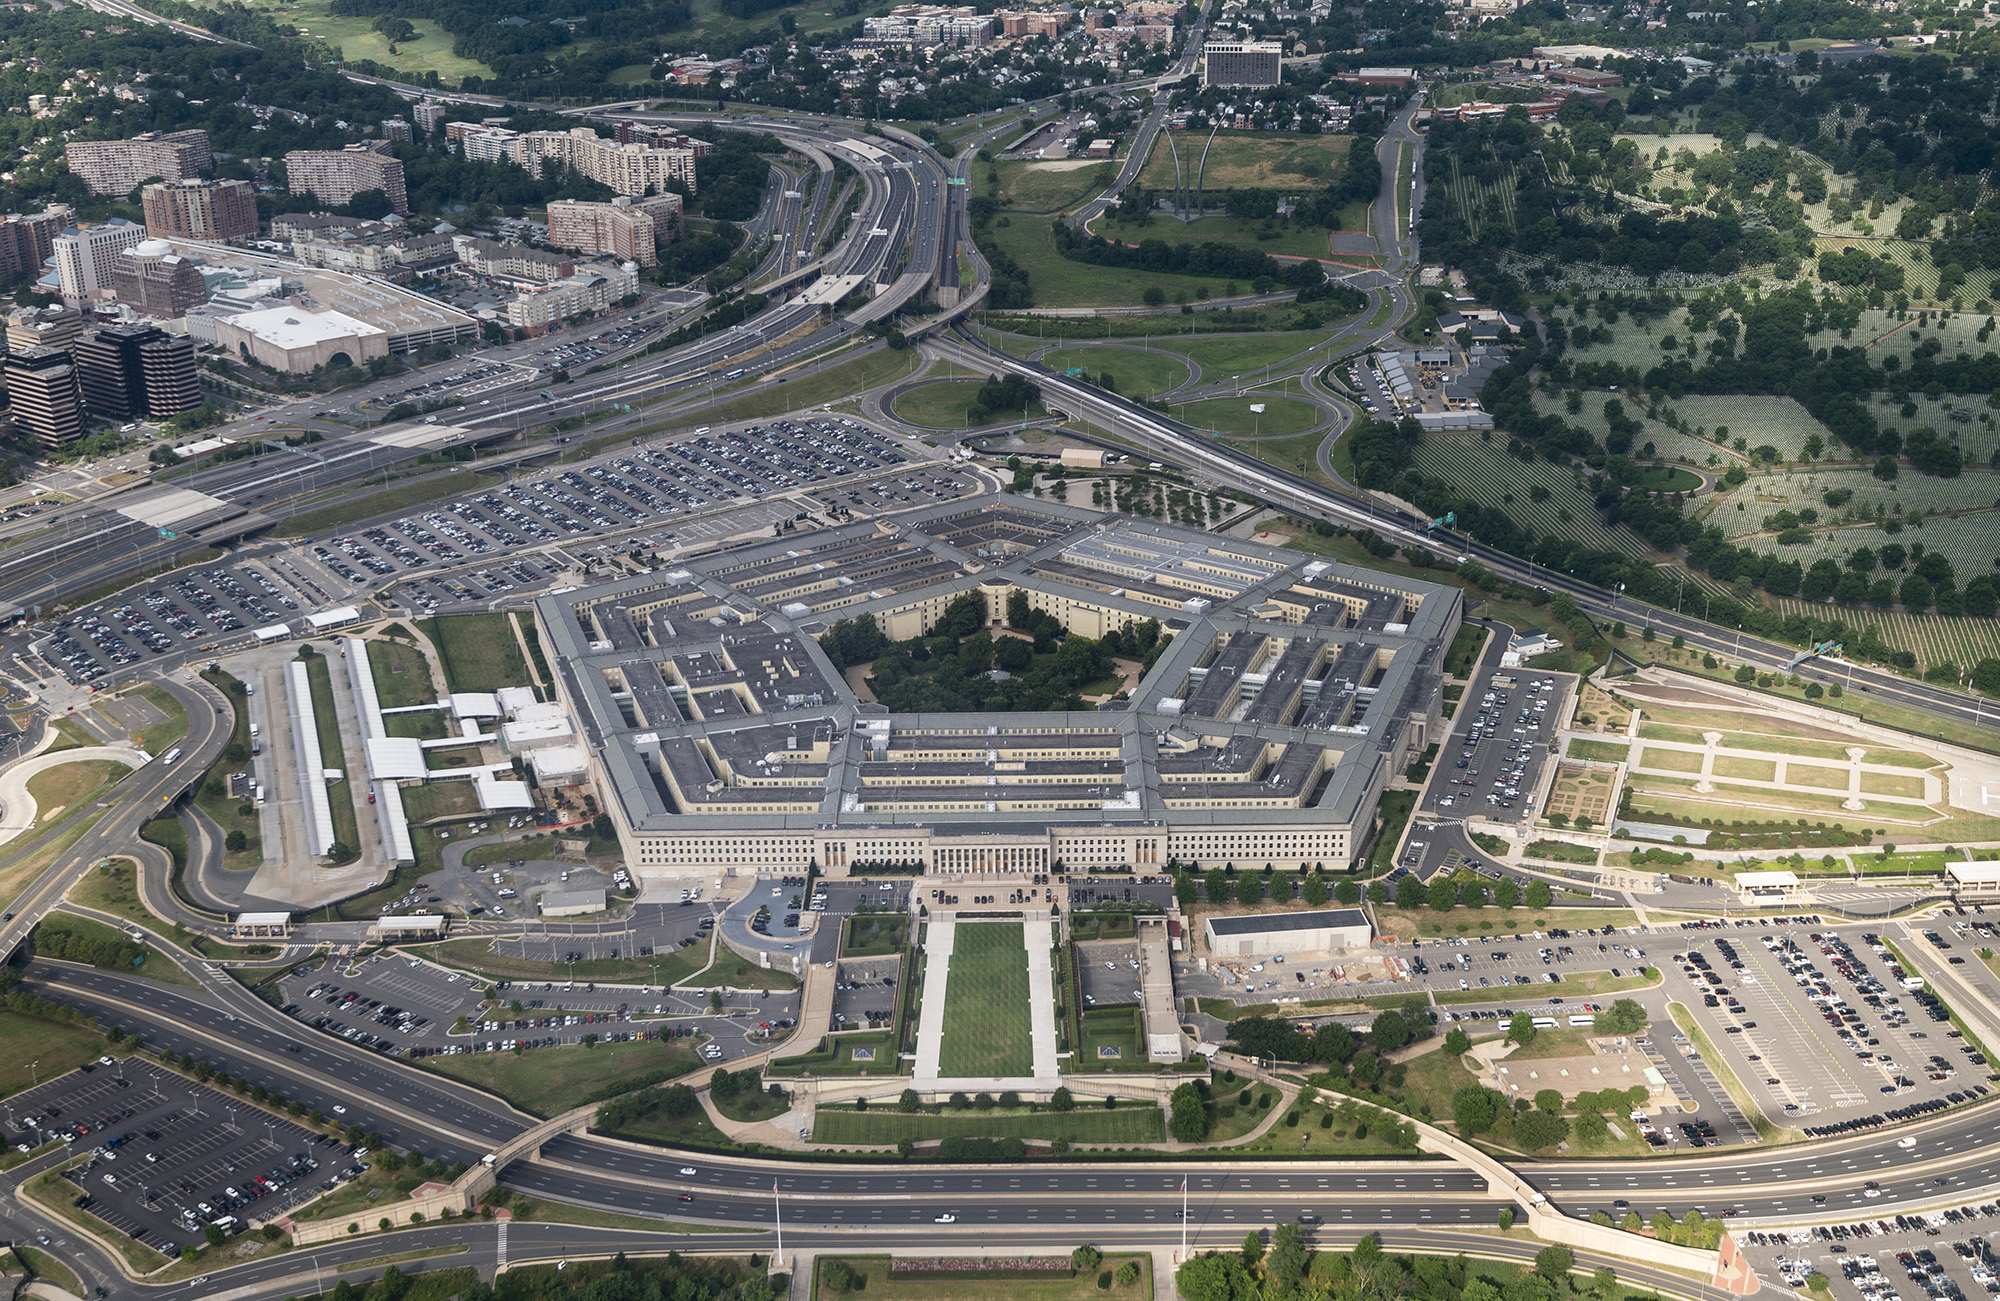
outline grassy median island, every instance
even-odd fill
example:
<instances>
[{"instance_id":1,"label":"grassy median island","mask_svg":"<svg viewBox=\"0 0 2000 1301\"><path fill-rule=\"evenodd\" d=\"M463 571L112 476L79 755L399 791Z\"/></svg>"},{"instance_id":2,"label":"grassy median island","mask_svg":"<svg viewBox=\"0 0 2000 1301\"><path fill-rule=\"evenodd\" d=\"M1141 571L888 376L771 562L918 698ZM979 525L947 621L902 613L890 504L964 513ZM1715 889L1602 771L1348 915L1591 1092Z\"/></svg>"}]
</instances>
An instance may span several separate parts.
<instances>
[{"instance_id":1,"label":"grassy median island","mask_svg":"<svg viewBox=\"0 0 2000 1301\"><path fill-rule=\"evenodd\" d=\"M82 760L49 768L30 778L26 784L27 793L36 801L36 825L46 825L79 805L92 803L132 771L126 764L113 760Z\"/></svg>"},{"instance_id":2,"label":"grassy median island","mask_svg":"<svg viewBox=\"0 0 2000 1301\"><path fill-rule=\"evenodd\" d=\"M1026 1077L1033 1071L1028 972L1023 923L1015 922L969 922L956 925L946 992L939 1074L945 1078Z\"/></svg>"},{"instance_id":3,"label":"grassy median island","mask_svg":"<svg viewBox=\"0 0 2000 1301\"><path fill-rule=\"evenodd\" d=\"M1158 1106L1128 1103L1112 1111L1089 1105L1066 1113L1046 1109L942 1108L912 1114L880 1108L858 1111L849 1106L818 1108L815 1113L813 1142L837 1146L890 1145L906 1139L919 1144L950 1138L1013 1138L1043 1142L1064 1139L1076 1144L1121 1145L1163 1142L1165 1137L1163 1118Z\"/></svg>"},{"instance_id":4,"label":"grassy median island","mask_svg":"<svg viewBox=\"0 0 2000 1301\"><path fill-rule=\"evenodd\" d=\"M347 766L333 691L330 665L325 656L316 652L308 655L302 646L301 657L307 666L322 766L346 772ZM355 853L359 853L360 841L351 780L345 775L340 780L329 784L327 790L335 841Z\"/></svg>"},{"instance_id":5,"label":"grassy median island","mask_svg":"<svg viewBox=\"0 0 2000 1301\"><path fill-rule=\"evenodd\" d=\"M958 1301L1081 1301L1102 1297L1150 1298L1153 1294L1149 1255L1105 1255L1089 1270L1073 1271L1063 1262L1061 1268L1035 1268L1030 1260L1016 1262L1025 1268L1006 1269L1007 1261L981 1258L991 1269L955 1268L951 1258L940 1258L929 1270L919 1261L905 1260L900 1271L888 1256L822 1256L817 1259L813 1295L822 1300L851 1291L859 1295L891 1301L932 1301L946 1294Z\"/></svg>"},{"instance_id":6,"label":"grassy median island","mask_svg":"<svg viewBox=\"0 0 2000 1301\"><path fill-rule=\"evenodd\" d=\"M702 1064L689 1039L668 1046L656 1040L432 1057L424 1059L422 1067L489 1091L533 1114L546 1117L684 1074Z\"/></svg>"},{"instance_id":7,"label":"grassy median island","mask_svg":"<svg viewBox=\"0 0 2000 1301\"><path fill-rule=\"evenodd\" d=\"M498 978L541 982L594 981L637 981L652 985L675 985L692 979L699 971L701 987L752 990L796 988L797 982L788 972L763 968L724 947L719 948L711 967L707 942L658 954L655 958L628 957L581 960L573 964L549 962L494 950L492 940L470 938L409 947L407 952L419 954L443 966Z\"/></svg>"}]
</instances>

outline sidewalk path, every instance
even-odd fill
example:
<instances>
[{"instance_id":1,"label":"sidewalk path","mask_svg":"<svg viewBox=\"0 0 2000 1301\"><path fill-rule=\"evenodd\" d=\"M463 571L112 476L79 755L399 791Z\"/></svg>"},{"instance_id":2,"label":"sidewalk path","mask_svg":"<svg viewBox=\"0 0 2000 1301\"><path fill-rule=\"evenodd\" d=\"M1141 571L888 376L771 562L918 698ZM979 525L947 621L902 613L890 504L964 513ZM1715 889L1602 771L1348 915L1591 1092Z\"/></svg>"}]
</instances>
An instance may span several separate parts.
<instances>
[{"instance_id":1,"label":"sidewalk path","mask_svg":"<svg viewBox=\"0 0 2000 1301\"><path fill-rule=\"evenodd\" d=\"M925 937L926 959L923 989L926 993L920 1004L916 1058L914 1076L919 1081L937 1081L940 1077L941 1046L950 960L955 944L955 921L934 920L929 923Z\"/></svg>"}]
</instances>

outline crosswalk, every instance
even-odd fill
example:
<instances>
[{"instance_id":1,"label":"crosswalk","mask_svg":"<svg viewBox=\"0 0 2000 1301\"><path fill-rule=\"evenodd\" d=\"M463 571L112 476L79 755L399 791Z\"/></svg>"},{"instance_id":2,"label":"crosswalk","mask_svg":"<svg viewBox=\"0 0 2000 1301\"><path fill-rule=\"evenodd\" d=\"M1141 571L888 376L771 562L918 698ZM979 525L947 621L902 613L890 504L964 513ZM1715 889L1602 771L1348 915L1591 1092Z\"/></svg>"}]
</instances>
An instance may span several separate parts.
<instances>
[{"instance_id":1,"label":"crosswalk","mask_svg":"<svg viewBox=\"0 0 2000 1301\"><path fill-rule=\"evenodd\" d=\"M496 1261L498 1269L504 1270L507 1264L508 1248L508 1234L510 1218L501 1218L497 1225L497 1252Z\"/></svg>"}]
</instances>

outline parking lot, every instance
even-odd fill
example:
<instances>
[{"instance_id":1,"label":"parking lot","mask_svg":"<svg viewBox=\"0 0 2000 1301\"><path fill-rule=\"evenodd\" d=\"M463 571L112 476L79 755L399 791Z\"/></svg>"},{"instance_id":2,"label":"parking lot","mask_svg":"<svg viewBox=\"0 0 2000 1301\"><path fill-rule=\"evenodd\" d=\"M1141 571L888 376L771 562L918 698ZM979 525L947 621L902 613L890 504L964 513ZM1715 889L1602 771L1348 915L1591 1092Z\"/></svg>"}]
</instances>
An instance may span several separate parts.
<instances>
[{"instance_id":1,"label":"parking lot","mask_svg":"<svg viewBox=\"0 0 2000 1301\"><path fill-rule=\"evenodd\" d=\"M1533 821L1538 787L1576 684L1574 675L1518 670L1490 670L1482 664L1466 691L1448 740L1440 747L1436 772L1424 794L1421 811L1440 817L1479 818L1494 822L1525 824Z\"/></svg>"},{"instance_id":2,"label":"parking lot","mask_svg":"<svg viewBox=\"0 0 2000 1301\"><path fill-rule=\"evenodd\" d=\"M1770 1116L1815 1132L1834 1133L1867 1126L1880 1113L1919 1114L1983 1096L1994 1070L1952 1025L1930 991L1903 985L1904 976L1869 928L1795 927L1689 931L1684 948L1665 963L1669 991L1694 1013L1722 1059Z\"/></svg>"},{"instance_id":3,"label":"parking lot","mask_svg":"<svg viewBox=\"0 0 2000 1301\"><path fill-rule=\"evenodd\" d=\"M1753 1230L1735 1235L1760 1274L1803 1290L1809 1275L1817 1273L1827 1279L1831 1295L1839 1301L1900 1301L1916 1292L1934 1301L1964 1301L1967 1296L2000 1294L2000 1260L1989 1238L1999 1226L2000 1203L1987 1201L1914 1215L1898 1215L1786 1230Z\"/></svg>"},{"instance_id":4,"label":"parking lot","mask_svg":"<svg viewBox=\"0 0 2000 1301\"><path fill-rule=\"evenodd\" d=\"M42 659L73 686L82 686L124 666L145 662L195 644L290 620L321 605L325 594L287 565L243 564L181 573L120 600L88 608L55 624L50 637L36 647Z\"/></svg>"},{"instance_id":5,"label":"parking lot","mask_svg":"<svg viewBox=\"0 0 2000 1301\"><path fill-rule=\"evenodd\" d=\"M205 1225L229 1234L240 1233L252 1216L262 1219L360 1172L353 1149L227 1093L161 1071L141 1058L105 1059L11 1099L9 1141L31 1147L60 1136L66 1143L65 1158L88 1157L63 1175L75 1186L81 1208L115 1230L167 1256L202 1242Z\"/></svg>"},{"instance_id":6,"label":"parking lot","mask_svg":"<svg viewBox=\"0 0 2000 1301\"><path fill-rule=\"evenodd\" d=\"M893 1020L902 972L900 954L843 960L839 963L833 1007L833 1020L836 1027L843 1029L864 1025L885 1024Z\"/></svg>"},{"instance_id":7,"label":"parking lot","mask_svg":"<svg viewBox=\"0 0 2000 1301\"><path fill-rule=\"evenodd\" d=\"M1136 941L1095 941L1077 945L1077 972L1085 1006L1110 1006L1138 1004L1141 1000L1139 946Z\"/></svg>"}]
</instances>

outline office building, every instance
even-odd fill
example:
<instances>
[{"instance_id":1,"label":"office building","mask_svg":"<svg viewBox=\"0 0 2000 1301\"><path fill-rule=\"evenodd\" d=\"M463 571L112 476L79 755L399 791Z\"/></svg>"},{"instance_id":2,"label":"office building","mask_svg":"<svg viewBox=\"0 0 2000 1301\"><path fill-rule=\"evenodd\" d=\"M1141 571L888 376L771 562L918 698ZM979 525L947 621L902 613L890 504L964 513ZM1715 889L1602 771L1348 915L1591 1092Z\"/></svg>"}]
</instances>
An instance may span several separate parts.
<instances>
[{"instance_id":1,"label":"office building","mask_svg":"<svg viewBox=\"0 0 2000 1301\"><path fill-rule=\"evenodd\" d=\"M1198 871L1231 863L1339 871L1364 850L1386 785L1444 736L1442 659L1462 620L1459 589L1337 564L1302 553L1057 503L949 504L903 516L893 537L866 523L780 539L537 600L536 621L557 663L553 681L634 875L819 871L838 878L876 864L1021 882L1054 870L1163 872L1175 860ZM1099 709L902 714L859 700L817 642L838 622L868 618L891 641L932 634L950 608L990 631L1037 611L1085 638L1121 630L1167 642L1125 699ZM1366 942L1352 917L1314 915L1311 938L1328 949Z\"/></svg>"},{"instance_id":2,"label":"office building","mask_svg":"<svg viewBox=\"0 0 2000 1301\"><path fill-rule=\"evenodd\" d=\"M151 324L129 324L101 328L78 338L73 352L86 409L109 420L126 421L141 417L163 418L200 405L201 399L195 366L193 341L184 335L171 335Z\"/></svg>"},{"instance_id":3,"label":"office building","mask_svg":"<svg viewBox=\"0 0 2000 1301\"><path fill-rule=\"evenodd\" d=\"M146 239L145 228L121 218L114 218L104 226L82 229L70 228L52 240L61 296L67 303L80 306L100 298L112 289L113 271L121 254Z\"/></svg>"},{"instance_id":4,"label":"office building","mask_svg":"<svg viewBox=\"0 0 2000 1301\"><path fill-rule=\"evenodd\" d=\"M197 129L165 133L145 133L131 139L114 141L73 141L64 146L69 169L93 194L124 196L144 182L155 180L173 182L200 177L213 169L207 132Z\"/></svg>"},{"instance_id":5,"label":"office building","mask_svg":"<svg viewBox=\"0 0 2000 1301\"><path fill-rule=\"evenodd\" d=\"M246 180L197 180L150 184L141 190L147 234L154 238L176 238L219 242L253 236L258 232L258 212L254 185Z\"/></svg>"},{"instance_id":6,"label":"office building","mask_svg":"<svg viewBox=\"0 0 2000 1301\"><path fill-rule=\"evenodd\" d=\"M69 351L51 347L39 346L9 353L3 365L15 428L41 446L53 450L66 447L80 439L84 429L84 409L77 367Z\"/></svg>"},{"instance_id":7,"label":"office building","mask_svg":"<svg viewBox=\"0 0 2000 1301\"><path fill-rule=\"evenodd\" d=\"M311 194L323 205L335 206L347 204L355 195L377 189L386 195L392 211L400 215L408 215L407 193L402 162L365 144L352 144L339 151L292 151L284 155L288 188L293 195Z\"/></svg>"},{"instance_id":8,"label":"office building","mask_svg":"<svg viewBox=\"0 0 2000 1301\"><path fill-rule=\"evenodd\" d=\"M522 133L514 143L515 161L526 170L538 173L544 160L554 160L567 170L603 183L620 195L636 196L666 192L668 181L679 181L690 195L696 192L696 152L690 148L656 148L640 144L623 144L598 136L591 127L579 127L566 132L536 131Z\"/></svg>"},{"instance_id":9,"label":"office building","mask_svg":"<svg viewBox=\"0 0 2000 1301\"><path fill-rule=\"evenodd\" d=\"M73 224L73 211L65 205L50 205L43 213L32 215L10 214L0 224L0 282L39 277L43 267L52 256L54 237Z\"/></svg>"},{"instance_id":10,"label":"office building","mask_svg":"<svg viewBox=\"0 0 2000 1301\"><path fill-rule=\"evenodd\" d=\"M630 198L622 196L606 204L566 200L552 201L548 206L548 241L551 246L587 254L608 254L622 261L632 261L647 267L657 265L658 238L654 216ZM671 193L662 197L673 200L674 216L678 219L680 196Z\"/></svg>"},{"instance_id":11,"label":"office building","mask_svg":"<svg viewBox=\"0 0 2000 1301\"><path fill-rule=\"evenodd\" d=\"M39 308L31 307L14 309L7 315L5 336L7 350L19 352L36 347L54 347L67 351L82 331L83 315L74 307L64 304L52 304Z\"/></svg>"},{"instance_id":12,"label":"office building","mask_svg":"<svg viewBox=\"0 0 2000 1301\"><path fill-rule=\"evenodd\" d=\"M146 315L172 319L184 317L189 309L208 300L204 281L193 260L178 254L167 240L145 240L123 251L113 265L112 286L117 301Z\"/></svg>"},{"instance_id":13,"label":"office building","mask_svg":"<svg viewBox=\"0 0 2000 1301\"><path fill-rule=\"evenodd\" d=\"M1241 42L1210 42L1203 44L1202 86L1259 88L1280 85L1282 66L1282 45L1278 42L1263 41Z\"/></svg>"}]
</instances>

